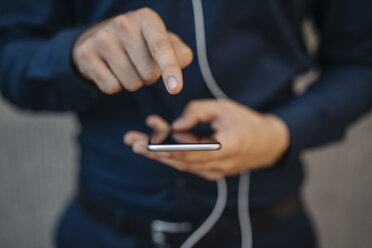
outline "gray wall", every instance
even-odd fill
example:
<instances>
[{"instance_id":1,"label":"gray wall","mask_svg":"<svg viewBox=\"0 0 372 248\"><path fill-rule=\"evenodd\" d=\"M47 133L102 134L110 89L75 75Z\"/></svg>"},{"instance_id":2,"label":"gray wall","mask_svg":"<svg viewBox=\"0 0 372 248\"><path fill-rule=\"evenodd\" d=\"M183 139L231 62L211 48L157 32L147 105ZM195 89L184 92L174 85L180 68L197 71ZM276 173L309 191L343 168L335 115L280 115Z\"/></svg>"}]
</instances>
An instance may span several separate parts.
<instances>
[{"instance_id":1,"label":"gray wall","mask_svg":"<svg viewBox=\"0 0 372 248\"><path fill-rule=\"evenodd\" d=\"M29 247L34 248L47 248L52 247L52 236L54 225L59 214L72 192L75 184L77 151L74 136L77 131L72 115L40 114L35 114L17 111L10 107L7 103L0 101L0 247L9 248ZM372 241L372 216L369 211L372 207L372 180L372 118L369 114L353 126L344 142L308 152L304 155L307 165L308 176L304 188L306 200L314 218L319 233L321 246L326 248L331 247L345 248L354 247L367 247Z\"/></svg>"}]
</instances>

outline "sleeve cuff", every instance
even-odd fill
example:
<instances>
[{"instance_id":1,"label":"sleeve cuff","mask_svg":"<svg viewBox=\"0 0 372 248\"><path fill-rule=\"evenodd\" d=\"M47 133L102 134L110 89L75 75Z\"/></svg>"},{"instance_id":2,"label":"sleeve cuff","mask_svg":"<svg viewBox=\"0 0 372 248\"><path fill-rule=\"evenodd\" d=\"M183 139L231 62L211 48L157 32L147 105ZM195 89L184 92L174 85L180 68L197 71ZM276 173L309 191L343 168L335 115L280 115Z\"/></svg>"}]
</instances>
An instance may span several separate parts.
<instances>
[{"instance_id":1,"label":"sleeve cuff","mask_svg":"<svg viewBox=\"0 0 372 248\"><path fill-rule=\"evenodd\" d=\"M290 144L285 156L284 157L288 159L297 158L302 150L312 145L312 140L318 140L320 133L321 121L321 116L316 112L314 107L310 104L306 104L300 103L307 100L301 98L306 98L306 96L298 97L285 105L278 108L271 112L273 114L277 116L283 120L286 124L289 130L290 136Z\"/></svg>"},{"instance_id":2,"label":"sleeve cuff","mask_svg":"<svg viewBox=\"0 0 372 248\"><path fill-rule=\"evenodd\" d=\"M86 79L79 73L72 60L72 51L75 41L86 28L85 26L70 29L59 32L51 39L44 44L35 54L33 59L39 63L32 63L28 70L30 78L36 78L48 84L52 84L55 94L51 94L54 99L49 99L49 101L54 101L55 105L58 106L62 104L62 109L69 109L80 112L93 102L102 94L94 83Z\"/></svg>"},{"instance_id":3,"label":"sleeve cuff","mask_svg":"<svg viewBox=\"0 0 372 248\"><path fill-rule=\"evenodd\" d=\"M372 74L370 68L356 65L346 65L329 68L323 68L322 76L302 95L294 98L270 112L276 115L280 118L287 124L290 134L290 146L288 152L291 156L298 156L300 152L304 149L322 145L340 139L344 136L347 126L363 114L368 112L372 104L371 98L372 86L371 82Z\"/></svg>"}]
</instances>

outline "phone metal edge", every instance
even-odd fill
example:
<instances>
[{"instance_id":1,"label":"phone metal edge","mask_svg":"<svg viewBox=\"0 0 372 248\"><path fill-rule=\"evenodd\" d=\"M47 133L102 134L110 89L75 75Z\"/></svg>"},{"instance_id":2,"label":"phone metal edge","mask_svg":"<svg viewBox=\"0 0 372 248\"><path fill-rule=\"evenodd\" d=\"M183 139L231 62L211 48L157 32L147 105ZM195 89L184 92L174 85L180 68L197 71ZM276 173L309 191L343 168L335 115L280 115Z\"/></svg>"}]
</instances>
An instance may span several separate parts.
<instances>
[{"instance_id":1,"label":"phone metal edge","mask_svg":"<svg viewBox=\"0 0 372 248\"><path fill-rule=\"evenodd\" d=\"M215 151L221 149L221 144L219 143L211 143L209 144L174 144L170 145L164 144L148 144L146 148L150 151L200 151Z\"/></svg>"}]
</instances>

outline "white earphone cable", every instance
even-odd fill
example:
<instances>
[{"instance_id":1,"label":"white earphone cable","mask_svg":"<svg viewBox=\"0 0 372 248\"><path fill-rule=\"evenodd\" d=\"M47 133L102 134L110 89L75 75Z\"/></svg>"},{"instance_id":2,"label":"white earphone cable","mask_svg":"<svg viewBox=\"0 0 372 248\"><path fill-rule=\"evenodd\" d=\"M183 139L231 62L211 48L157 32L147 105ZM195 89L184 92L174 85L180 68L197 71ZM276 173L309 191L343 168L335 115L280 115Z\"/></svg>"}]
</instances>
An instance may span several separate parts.
<instances>
[{"instance_id":1,"label":"white earphone cable","mask_svg":"<svg viewBox=\"0 0 372 248\"><path fill-rule=\"evenodd\" d=\"M207 55L204 21L203 8L201 0L192 0L194 19L198 61L202 75L207 87L213 96L217 99L224 99L228 98L218 85L214 78L209 65ZM241 232L241 248L252 248L252 233L249 212L249 188L250 174L248 171L240 173L238 195L238 213ZM224 210L227 200L227 184L225 178L222 178L217 181L217 197L215 206L211 213L198 229L193 232L181 246L180 248L191 248L212 228L221 216Z\"/></svg>"},{"instance_id":2,"label":"white earphone cable","mask_svg":"<svg viewBox=\"0 0 372 248\"><path fill-rule=\"evenodd\" d=\"M206 220L204 221L200 227L191 234L181 246L180 248L190 248L194 246L198 241L202 239L205 234L213 227L223 213L226 204L227 198L227 186L225 178L222 178L217 181L217 198L215 206L213 210Z\"/></svg>"},{"instance_id":3,"label":"white earphone cable","mask_svg":"<svg viewBox=\"0 0 372 248\"><path fill-rule=\"evenodd\" d=\"M249 193L250 179L250 175L249 171L245 171L240 173L239 181L238 198L238 214L240 226L241 234L241 247L244 248L251 248L253 240L252 239L252 231L250 218L249 213Z\"/></svg>"}]
</instances>

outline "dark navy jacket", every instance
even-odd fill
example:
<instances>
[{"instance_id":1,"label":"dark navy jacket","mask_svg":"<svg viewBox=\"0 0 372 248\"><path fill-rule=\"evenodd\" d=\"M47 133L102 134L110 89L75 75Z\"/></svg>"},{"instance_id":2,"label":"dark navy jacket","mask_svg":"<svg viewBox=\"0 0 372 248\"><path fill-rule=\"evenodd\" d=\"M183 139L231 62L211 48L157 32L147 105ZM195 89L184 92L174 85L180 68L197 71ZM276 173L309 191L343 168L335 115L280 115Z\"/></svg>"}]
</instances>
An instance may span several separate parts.
<instances>
[{"instance_id":1,"label":"dark navy jacket","mask_svg":"<svg viewBox=\"0 0 372 248\"><path fill-rule=\"evenodd\" d=\"M147 130L143 122L148 114L158 114L170 121L179 115L187 102L193 99L212 97L204 84L196 59L184 72L184 88L179 95L172 96L167 93L162 83L143 88L135 93L123 92L110 96L100 93L93 83L85 81L73 68L71 61L71 49L76 38L86 27L109 17L145 6L153 8L161 15L169 29L177 34L195 51L195 36L191 0L0 0L0 88L4 97L20 107L32 110L65 111L75 111L81 125L81 131L78 139L80 147L80 186L99 200L122 207L126 210L137 214L166 219L200 218L210 212L216 198L216 185L193 175L181 172L134 154L122 143L122 136L129 129ZM279 163L269 169L254 171L252 175L250 198L252 207L276 202L298 192L303 176L299 155L302 150L341 138L350 123L370 109L372 100L372 1L366 0L203 0L209 61L216 80L227 95L234 100L259 111L275 113L288 124L291 135L291 147ZM312 17L321 37L320 47L315 57L310 56L305 46L301 28L304 17ZM321 75L308 91L298 97L293 93L293 77L317 65L321 71ZM237 177L230 177L228 181L230 196L227 211L234 211L236 206Z\"/></svg>"}]
</instances>

